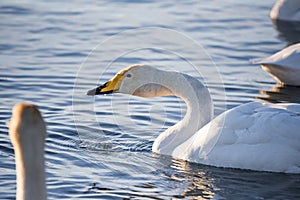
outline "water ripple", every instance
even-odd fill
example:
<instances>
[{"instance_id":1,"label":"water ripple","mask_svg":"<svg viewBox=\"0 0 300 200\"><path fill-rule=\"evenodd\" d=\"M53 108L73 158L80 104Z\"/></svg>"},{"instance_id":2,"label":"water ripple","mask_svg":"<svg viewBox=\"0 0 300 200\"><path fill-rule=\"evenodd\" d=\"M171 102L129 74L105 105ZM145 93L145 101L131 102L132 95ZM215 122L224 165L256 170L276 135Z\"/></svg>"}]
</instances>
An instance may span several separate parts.
<instances>
[{"instance_id":1,"label":"water ripple","mask_svg":"<svg viewBox=\"0 0 300 200\"><path fill-rule=\"evenodd\" d=\"M287 27L279 23L274 26L267 16L272 5L269 1L208 1L200 3L194 0L177 2L149 0L145 1L91 1L83 2L76 0L71 3L56 1L27 2L1 1L0 6L1 25L0 50L0 178L1 199L15 199L15 177L14 154L5 123L11 117L11 109L14 104L23 101L30 101L38 104L47 124L46 157L47 186L49 199L193 199L235 199L239 198L252 199L300 199L299 176L217 168L175 160L167 156L160 156L152 153L151 148L156 136L183 118L187 108L179 98L165 97L150 99L136 98L123 95L88 97L85 91L108 80L119 70L128 65L135 63L147 63L156 64L192 75L205 82L214 100L215 114L219 114L226 109L257 99L280 102L299 102L298 88L290 88L275 86L276 82L258 66L250 64L249 59L268 56L289 44L297 41L297 24ZM158 27L167 28L181 32L202 46L207 55L200 55L192 48L164 41L157 37L150 48L144 46L145 38L149 40L153 39L152 33L144 30L143 35L133 34L126 39L118 37L127 30L132 30L139 27ZM132 44L131 38L140 39L140 44ZM217 68L218 74L212 73L212 68ZM103 46L105 42L109 41L109 45ZM199 72L190 63L195 64Z\"/></svg>"}]
</instances>

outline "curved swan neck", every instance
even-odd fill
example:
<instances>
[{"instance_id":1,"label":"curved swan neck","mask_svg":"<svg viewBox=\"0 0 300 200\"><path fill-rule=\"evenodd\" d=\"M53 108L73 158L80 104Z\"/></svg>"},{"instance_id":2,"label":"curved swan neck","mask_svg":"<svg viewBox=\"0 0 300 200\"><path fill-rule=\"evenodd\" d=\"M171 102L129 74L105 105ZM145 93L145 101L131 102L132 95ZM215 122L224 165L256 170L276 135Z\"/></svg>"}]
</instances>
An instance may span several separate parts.
<instances>
[{"instance_id":1,"label":"curved swan neck","mask_svg":"<svg viewBox=\"0 0 300 200\"><path fill-rule=\"evenodd\" d=\"M197 130L211 120L213 111L213 106L209 91L199 80L191 76L177 72L169 71L163 71L160 75L161 81L163 85L171 91L170 95L176 96L182 99L186 103L187 107L187 111L183 121L189 121L189 123L193 123L197 124ZM199 121L196 123L197 119Z\"/></svg>"},{"instance_id":2,"label":"curved swan neck","mask_svg":"<svg viewBox=\"0 0 300 200\"><path fill-rule=\"evenodd\" d=\"M162 71L159 76L161 84L172 92L172 94L182 99L186 103L187 107L187 111L183 119L179 122L173 126L169 128L158 137L155 142L153 146L153 151L161 154L171 155L173 150L188 139L198 131L202 127L212 119L213 113L213 106L211 98L208 89L199 81L195 78L188 75L176 72Z\"/></svg>"}]
</instances>

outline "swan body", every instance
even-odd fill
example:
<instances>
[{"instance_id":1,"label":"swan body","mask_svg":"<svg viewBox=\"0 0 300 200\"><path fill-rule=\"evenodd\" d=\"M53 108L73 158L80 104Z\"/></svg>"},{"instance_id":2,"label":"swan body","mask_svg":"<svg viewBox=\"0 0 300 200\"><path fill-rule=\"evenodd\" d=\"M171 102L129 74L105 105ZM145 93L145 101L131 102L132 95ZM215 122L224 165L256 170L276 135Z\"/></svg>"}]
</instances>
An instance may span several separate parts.
<instances>
[{"instance_id":1,"label":"swan body","mask_svg":"<svg viewBox=\"0 0 300 200\"><path fill-rule=\"evenodd\" d=\"M8 122L9 131L9 135L12 143L14 147L16 168L17 178L17 189L16 200L42 200L46 199L45 171L44 170L44 149L46 133L46 129L45 124L40 113L38 109L35 105L27 103L22 103L14 106L12 116L10 122Z\"/></svg>"},{"instance_id":2,"label":"swan body","mask_svg":"<svg viewBox=\"0 0 300 200\"><path fill-rule=\"evenodd\" d=\"M274 6L273 7L270 13L270 18L273 20L295 21L300 21L300 1L298 0L278 0Z\"/></svg>"},{"instance_id":3,"label":"swan body","mask_svg":"<svg viewBox=\"0 0 300 200\"><path fill-rule=\"evenodd\" d=\"M206 125L193 135L194 136L175 150L173 154L178 154L181 159L199 163L221 167L225 167L247 169L262 171L293 173L300 173L300 136L299 132L300 124L300 105L296 104L275 104L256 102L251 102L234 108L223 113Z\"/></svg>"},{"instance_id":4,"label":"swan body","mask_svg":"<svg viewBox=\"0 0 300 200\"><path fill-rule=\"evenodd\" d=\"M300 43L299 43L292 45L266 58L261 58L252 60L253 63L257 64L261 64L262 68L269 73L278 81L282 84L285 85L293 85L300 86Z\"/></svg>"},{"instance_id":5,"label":"swan body","mask_svg":"<svg viewBox=\"0 0 300 200\"><path fill-rule=\"evenodd\" d=\"M193 162L221 167L225 167L245 169L276 172L300 173L300 104L273 104L257 102L247 103L227 111L213 119L213 107L209 92L205 86L198 80L188 75L172 71L166 71L147 65L133 65L121 71L117 74L108 82L94 89L88 91L87 95L93 95L113 93L122 93L145 97L150 97L170 95L177 96L184 100L187 105L187 111L185 116L182 120L159 135L154 142L152 149L153 152Z\"/></svg>"}]
</instances>

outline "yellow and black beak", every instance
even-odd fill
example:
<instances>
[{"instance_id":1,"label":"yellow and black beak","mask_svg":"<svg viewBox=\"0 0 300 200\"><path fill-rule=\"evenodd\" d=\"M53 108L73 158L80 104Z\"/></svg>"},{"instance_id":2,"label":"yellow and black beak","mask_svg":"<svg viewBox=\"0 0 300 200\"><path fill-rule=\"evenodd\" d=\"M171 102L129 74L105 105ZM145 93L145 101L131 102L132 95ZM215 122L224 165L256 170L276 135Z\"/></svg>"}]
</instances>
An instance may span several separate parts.
<instances>
[{"instance_id":1,"label":"yellow and black beak","mask_svg":"<svg viewBox=\"0 0 300 200\"><path fill-rule=\"evenodd\" d=\"M114 90L107 90L107 86L109 83L110 82L106 82L106 83L100 86L90 90L87 92L87 95L91 96L96 95L105 94L109 94L114 92Z\"/></svg>"},{"instance_id":2,"label":"yellow and black beak","mask_svg":"<svg viewBox=\"0 0 300 200\"><path fill-rule=\"evenodd\" d=\"M90 90L87 93L87 95L94 96L92 95L108 94L116 92L118 92L120 86L123 79L123 76L120 74L116 74L113 78L104 84L100 86Z\"/></svg>"}]
</instances>

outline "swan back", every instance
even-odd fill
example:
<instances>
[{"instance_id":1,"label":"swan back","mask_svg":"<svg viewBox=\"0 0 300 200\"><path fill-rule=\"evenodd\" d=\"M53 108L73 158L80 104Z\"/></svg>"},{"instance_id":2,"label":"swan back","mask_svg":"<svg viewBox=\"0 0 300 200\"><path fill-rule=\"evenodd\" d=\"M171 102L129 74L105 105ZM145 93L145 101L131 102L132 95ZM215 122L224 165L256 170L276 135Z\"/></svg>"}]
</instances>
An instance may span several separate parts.
<instances>
[{"instance_id":1,"label":"swan back","mask_svg":"<svg viewBox=\"0 0 300 200\"><path fill-rule=\"evenodd\" d=\"M272 9L270 13L270 17L272 20L276 20L295 21L300 21L300 1L298 0L278 0L277 2Z\"/></svg>"},{"instance_id":2,"label":"swan back","mask_svg":"<svg viewBox=\"0 0 300 200\"><path fill-rule=\"evenodd\" d=\"M298 43L287 47L276 53L268 57L264 58L255 59L254 58L253 63L260 64L270 64L284 66L290 68L296 69L300 69L299 62L300 64L300 43Z\"/></svg>"},{"instance_id":3,"label":"swan back","mask_svg":"<svg viewBox=\"0 0 300 200\"><path fill-rule=\"evenodd\" d=\"M290 46L266 58L261 58L252 60L253 63L257 64L261 64L263 69L271 74L275 79L284 84L291 85L300 85L300 79L299 81L300 71L300 65L299 67L300 59L300 43L298 43Z\"/></svg>"},{"instance_id":4,"label":"swan back","mask_svg":"<svg viewBox=\"0 0 300 200\"><path fill-rule=\"evenodd\" d=\"M12 116L10 122L8 123L9 129L9 134L12 143L14 147L16 167L17 177L17 200L38 200L46 199L45 175L44 168L44 145L46 134L46 127L42 117L38 109L35 105L28 103L22 103L14 106Z\"/></svg>"}]
</instances>

